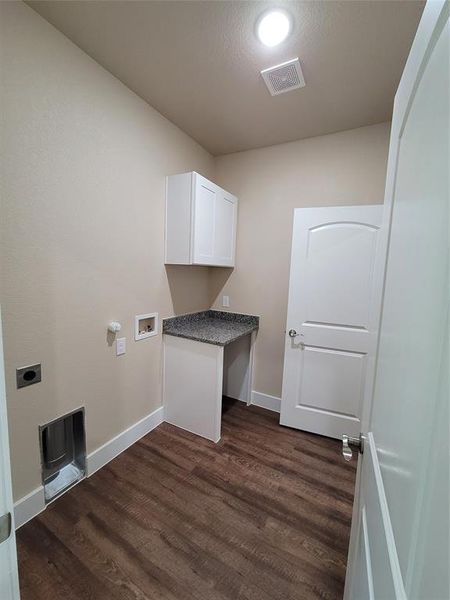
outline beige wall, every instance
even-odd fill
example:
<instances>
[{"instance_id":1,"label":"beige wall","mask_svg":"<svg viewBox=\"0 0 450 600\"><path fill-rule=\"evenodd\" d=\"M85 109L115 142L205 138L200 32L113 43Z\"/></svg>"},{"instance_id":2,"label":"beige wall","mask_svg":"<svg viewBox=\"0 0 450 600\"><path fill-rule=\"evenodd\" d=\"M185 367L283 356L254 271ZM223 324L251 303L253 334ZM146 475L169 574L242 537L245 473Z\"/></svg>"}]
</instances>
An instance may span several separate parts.
<instances>
[{"instance_id":1,"label":"beige wall","mask_svg":"<svg viewBox=\"0 0 450 600\"><path fill-rule=\"evenodd\" d=\"M223 294L230 295L230 310L261 315L261 319L255 354L255 376L254 389L259 392L281 397L284 344L284 333L286 322L293 212L294 208L334 205L373 204L383 202L389 135L389 124L383 124L216 158L216 182L239 197L237 260L235 271L215 269L211 277L211 295L215 307L220 308Z\"/></svg>"},{"instance_id":2,"label":"beige wall","mask_svg":"<svg viewBox=\"0 0 450 600\"><path fill-rule=\"evenodd\" d=\"M15 500L22 497L40 485L38 426L83 404L86 408L88 453L94 450L161 404L161 336L134 343L132 318L138 313L157 311L160 316L205 309L214 301L217 308L224 293L230 295L232 310L262 315L256 351L256 391L280 396L292 221L294 207L382 202L387 154L389 126L385 124L213 159L206 151L146 104L23 3L1 3L1 159L2 169L1 212L2 301L8 402ZM236 270L177 266L163 267L164 184L166 174L197 170L239 196L240 205ZM43 383L19 391L15 389L15 367L36 362L43 363ZM127 355L118 358L106 327L111 319L121 321L127 342Z\"/></svg>"},{"instance_id":3,"label":"beige wall","mask_svg":"<svg viewBox=\"0 0 450 600\"><path fill-rule=\"evenodd\" d=\"M161 336L135 342L133 336L133 315L158 310L160 317L209 307L208 269L173 267L166 272L163 262L164 190L165 175L194 169L213 179L214 160L207 152L146 104L23 3L1 1L2 105L1 157L2 167L2 303L14 492L16 500L40 485L38 425L85 404L89 453L160 405ZM15 367L41 361L43 368L43 383L19 391L15 390ZM121 321L127 341L127 355L118 358L105 330L111 319Z\"/></svg>"}]
</instances>

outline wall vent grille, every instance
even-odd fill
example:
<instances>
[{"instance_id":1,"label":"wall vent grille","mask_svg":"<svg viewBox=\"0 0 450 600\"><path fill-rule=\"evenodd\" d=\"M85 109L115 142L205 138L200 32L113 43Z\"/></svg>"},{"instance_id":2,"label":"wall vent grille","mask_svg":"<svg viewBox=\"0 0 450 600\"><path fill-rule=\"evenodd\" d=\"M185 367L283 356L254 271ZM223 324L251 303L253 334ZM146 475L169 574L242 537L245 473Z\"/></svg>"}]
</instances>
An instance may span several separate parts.
<instances>
[{"instance_id":1,"label":"wall vent grille","mask_svg":"<svg viewBox=\"0 0 450 600\"><path fill-rule=\"evenodd\" d=\"M292 90L300 88L305 86L305 82L298 57L283 63L267 69L262 70L261 74L266 84L268 89L272 96L278 95Z\"/></svg>"}]
</instances>

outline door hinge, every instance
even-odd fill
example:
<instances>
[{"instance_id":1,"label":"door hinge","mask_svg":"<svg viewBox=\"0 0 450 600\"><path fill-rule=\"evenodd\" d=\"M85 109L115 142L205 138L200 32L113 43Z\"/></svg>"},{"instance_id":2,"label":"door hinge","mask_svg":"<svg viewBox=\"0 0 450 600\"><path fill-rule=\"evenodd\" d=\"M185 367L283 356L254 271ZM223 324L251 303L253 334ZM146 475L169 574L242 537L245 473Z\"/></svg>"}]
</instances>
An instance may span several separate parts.
<instances>
[{"instance_id":1,"label":"door hinge","mask_svg":"<svg viewBox=\"0 0 450 600\"><path fill-rule=\"evenodd\" d=\"M359 437L353 437L346 435L342 435L342 452L343 456L346 461L350 461L353 457L353 453L352 448L357 449L361 455L364 451L364 438L362 434L360 434Z\"/></svg>"},{"instance_id":2,"label":"door hinge","mask_svg":"<svg viewBox=\"0 0 450 600\"><path fill-rule=\"evenodd\" d=\"M12 523L12 516L9 512L0 517L0 543L2 543L8 539L11 535Z\"/></svg>"}]
</instances>

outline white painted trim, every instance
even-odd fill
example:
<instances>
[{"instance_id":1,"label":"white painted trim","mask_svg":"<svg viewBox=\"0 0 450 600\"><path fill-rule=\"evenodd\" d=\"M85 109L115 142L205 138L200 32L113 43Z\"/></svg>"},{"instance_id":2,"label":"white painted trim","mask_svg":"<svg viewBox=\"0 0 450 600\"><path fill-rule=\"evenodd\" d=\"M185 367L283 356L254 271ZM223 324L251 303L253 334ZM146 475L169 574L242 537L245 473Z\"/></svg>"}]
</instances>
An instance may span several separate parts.
<instances>
[{"instance_id":1,"label":"white painted trim","mask_svg":"<svg viewBox=\"0 0 450 600\"><path fill-rule=\"evenodd\" d=\"M258 392L253 390L251 394L251 404L275 412L280 412L281 402L281 398Z\"/></svg>"},{"instance_id":2,"label":"white painted trim","mask_svg":"<svg viewBox=\"0 0 450 600\"><path fill-rule=\"evenodd\" d=\"M3 346L2 319L0 313L0 483L0 501L1 505L0 510L2 515L5 513L14 513L13 498L11 476L11 462L9 448L9 439L6 394L5 383L5 370ZM11 600L20 600L19 581L18 575L16 541L14 532L5 540L1 540L2 547L0 553L1 568L0 569L0 586L4 596L8 595ZM15 520L13 516L13 528Z\"/></svg>"},{"instance_id":3,"label":"white painted trim","mask_svg":"<svg viewBox=\"0 0 450 600\"><path fill-rule=\"evenodd\" d=\"M86 465L87 477L89 477L132 445L159 425L164 421L164 408L160 407L110 440L87 456L87 463Z\"/></svg>"},{"instance_id":4,"label":"white painted trim","mask_svg":"<svg viewBox=\"0 0 450 600\"><path fill-rule=\"evenodd\" d=\"M368 453L372 462L373 469L378 496L380 504L389 559L393 582L396 594L396 599L401 600L407 600L397 551L393 529L390 517L389 507L385 491L380 465L378 459L377 447L372 432L367 433L367 441L370 448L370 453Z\"/></svg>"},{"instance_id":5,"label":"white painted trim","mask_svg":"<svg viewBox=\"0 0 450 600\"><path fill-rule=\"evenodd\" d=\"M44 490L42 485L37 488L22 498L14 504L15 528L17 529L29 521L43 511L46 507L45 503Z\"/></svg>"}]
</instances>

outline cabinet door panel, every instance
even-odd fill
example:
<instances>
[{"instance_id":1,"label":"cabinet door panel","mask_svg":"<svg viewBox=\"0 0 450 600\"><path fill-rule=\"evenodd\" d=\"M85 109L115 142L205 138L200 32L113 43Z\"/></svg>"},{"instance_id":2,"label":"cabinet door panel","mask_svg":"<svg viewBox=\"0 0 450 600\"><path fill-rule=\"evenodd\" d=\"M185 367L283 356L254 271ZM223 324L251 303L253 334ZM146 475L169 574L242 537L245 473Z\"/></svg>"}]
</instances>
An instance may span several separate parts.
<instances>
[{"instance_id":1,"label":"cabinet door panel","mask_svg":"<svg viewBox=\"0 0 450 600\"><path fill-rule=\"evenodd\" d=\"M234 256L236 228L236 199L220 190L216 196L215 223L214 255L216 264L233 266L234 264Z\"/></svg>"},{"instance_id":2,"label":"cabinet door panel","mask_svg":"<svg viewBox=\"0 0 450 600\"><path fill-rule=\"evenodd\" d=\"M193 191L194 197L192 260L193 264L217 266L234 266L236 237L237 209L237 198L229 194L219 187L198 174L195 174Z\"/></svg>"},{"instance_id":3,"label":"cabinet door panel","mask_svg":"<svg viewBox=\"0 0 450 600\"><path fill-rule=\"evenodd\" d=\"M217 192L216 187L204 178L197 175L195 185L194 232L193 255L193 262L197 264L214 264L215 228L216 216L215 218Z\"/></svg>"}]
</instances>

